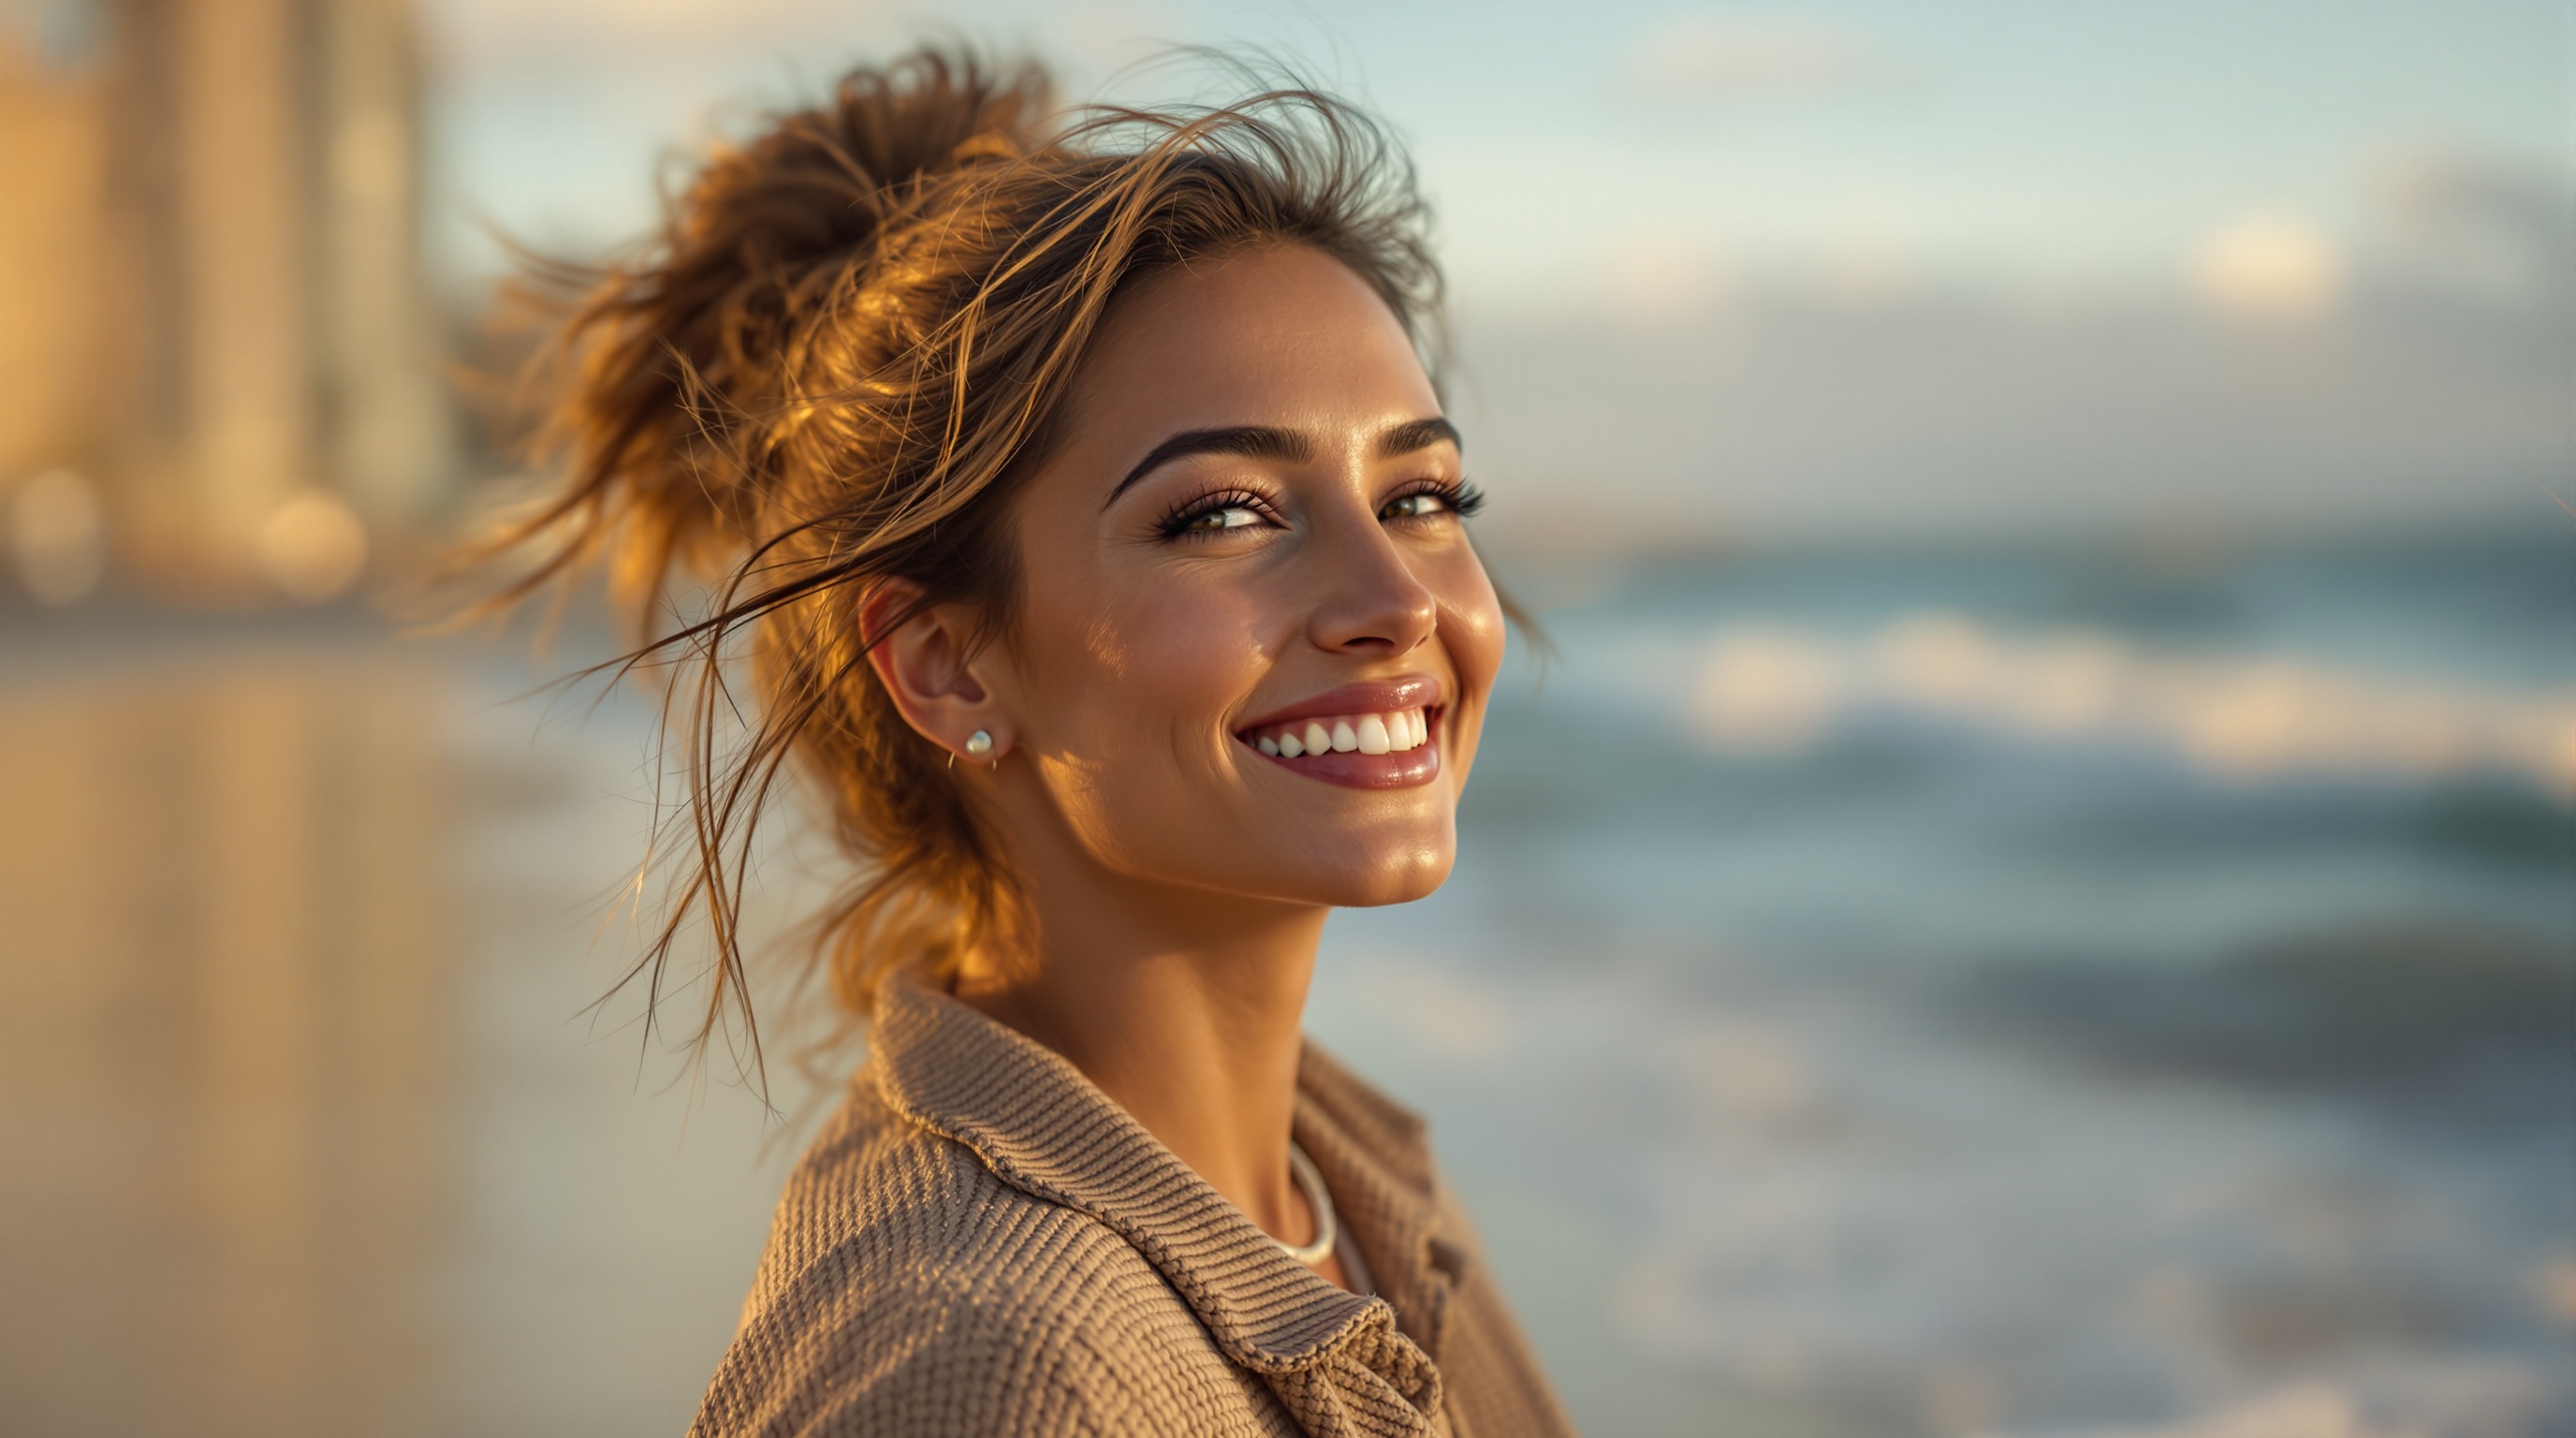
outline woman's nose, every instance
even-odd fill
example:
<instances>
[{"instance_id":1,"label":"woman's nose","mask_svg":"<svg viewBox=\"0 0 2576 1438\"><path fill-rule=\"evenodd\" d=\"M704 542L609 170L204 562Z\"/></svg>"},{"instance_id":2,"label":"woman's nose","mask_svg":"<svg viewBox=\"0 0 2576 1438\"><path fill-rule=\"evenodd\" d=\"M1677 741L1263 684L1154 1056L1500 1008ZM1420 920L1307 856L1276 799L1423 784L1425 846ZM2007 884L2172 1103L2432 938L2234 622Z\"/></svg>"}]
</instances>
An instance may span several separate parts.
<instances>
[{"instance_id":1,"label":"woman's nose","mask_svg":"<svg viewBox=\"0 0 2576 1438\"><path fill-rule=\"evenodd\" d=\"M1310 637L1317 647L1333 652L1372 652L1385 658L1409 653L1432 635L1437 624L1437 597L1416 575L1395 543L1373 517L1343 541L1309 550L1324 571L1312 577L1319 598L1310 620Z\"/></svg>"}]
</instances>

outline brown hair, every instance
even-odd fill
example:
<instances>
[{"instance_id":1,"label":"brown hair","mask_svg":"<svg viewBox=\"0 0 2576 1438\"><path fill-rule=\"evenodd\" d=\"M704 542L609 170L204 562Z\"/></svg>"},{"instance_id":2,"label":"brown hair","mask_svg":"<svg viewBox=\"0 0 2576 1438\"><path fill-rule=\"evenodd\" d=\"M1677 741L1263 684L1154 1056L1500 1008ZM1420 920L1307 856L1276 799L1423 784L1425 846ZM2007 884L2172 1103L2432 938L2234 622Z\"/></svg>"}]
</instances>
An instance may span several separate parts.
<instances>
[{"instance_id":1,"label":"brown hair","mask_svg":"<svg viewBox=\"0 0 2576 1438\"><path fill-rule=\"evenodd\" d=\"M886 67L852 70L817 107L776 116L749 143L716 149L675 199L652 248L607 269L540 273L563 300L542 443L565 464L563 489L485 552L534 555L502 604L601 560L647 630L617 672L667 666L665 739L678 738L686 795L670 907L636 970L658 1002L675 940L702 915L717 949L700 1043L738 1006L756 1065L759 1037L744 996L739 914L753 833L782 769L792 765L826 799L833 833L864 872L823 917L820 950L846 1012L865 1014L877 980L898 963L950 974L972 953L1004 954L1022 938L1010 876L940 749L907 727L867 663L856 617L863 592L892 578L920 586L924 605L968 601L987 617L985 640L1006 636L1017 595L1005 515L1012 494L1039 460L1084 350L1123 285L1188 260L1271 243L1307 244L1336 257L1373 287L1432 363L1441 287L1410 165L1378 126L1311 88L1278 88L1218 109L1056 111L1045 72L927 48ZM709 585L700 612L653 638L681 580ZM730 676L747 657L754 702L736 741Z\"/></svg>"}]
</instances>

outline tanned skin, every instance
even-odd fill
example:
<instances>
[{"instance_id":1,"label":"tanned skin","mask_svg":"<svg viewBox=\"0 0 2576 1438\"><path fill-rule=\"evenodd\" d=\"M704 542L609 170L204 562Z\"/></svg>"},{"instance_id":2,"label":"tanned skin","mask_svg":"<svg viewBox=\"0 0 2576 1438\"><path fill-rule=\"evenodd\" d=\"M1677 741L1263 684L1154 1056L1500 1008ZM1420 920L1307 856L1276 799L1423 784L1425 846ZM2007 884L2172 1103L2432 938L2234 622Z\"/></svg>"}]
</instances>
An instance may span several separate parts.
<instances>
[{"instance_id":1,"label":"tanned skin","mask_svg":"<svg viewBox=\"0 0 2576 1438\"><path fill-rule=\"evenodd\" d=\"M1505 644L1502 608L1461 523L1461 454L1413 348L1387 306L1349 268L1314 249L1282 244L1150 277L1116 302L1077 375L1055 449L1013 503L1021 585L1009 639L970 651L977 614L936 608L883 632L912 593L891 584L869 593L859 615L876 671L911 726L947 750L1003 845L1035 918L1037 952L973 962L957 984L960 999L1062 1054L1265 1231L1295 1244L1316 1230L1287 1162L1301 1019L1322 928L1332 907L1403 903L1435 890L1455 859L1455 811ZM1247 727L1348 685L1427 680L1436 690L1428 759L1374 785L1326 779L1255 749ZM966 757L977 729L993 736L990 755ZM1337 1258L1320 1271L1348 1287Z\"/></svg>"}]
</instances>

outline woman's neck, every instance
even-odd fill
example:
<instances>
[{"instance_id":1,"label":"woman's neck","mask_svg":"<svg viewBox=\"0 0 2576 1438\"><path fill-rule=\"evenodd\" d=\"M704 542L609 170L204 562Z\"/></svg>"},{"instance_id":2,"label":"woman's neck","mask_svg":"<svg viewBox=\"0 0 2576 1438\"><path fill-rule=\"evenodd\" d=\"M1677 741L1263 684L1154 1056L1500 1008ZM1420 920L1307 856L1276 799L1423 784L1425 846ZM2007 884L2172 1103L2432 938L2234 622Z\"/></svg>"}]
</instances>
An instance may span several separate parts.
<instances>
[{"instance_id":1,"label":"woman's neck","mask_svg":"<svg viewBox=\"0 0 2576 1438\"><path fill-rule=\"evenodd\" d=\"M1039 882L1030 896L1041 936L1038 960L1024 975L971 976L960 984L959 998L1062 1054L1174 1153L1268 1232L1293 1242L1310 1237L1312 1221L1287 1165L1303 1007L1327 910L1141 887L1096 873L1075 884Z\"/></svg>"}]
</instances>

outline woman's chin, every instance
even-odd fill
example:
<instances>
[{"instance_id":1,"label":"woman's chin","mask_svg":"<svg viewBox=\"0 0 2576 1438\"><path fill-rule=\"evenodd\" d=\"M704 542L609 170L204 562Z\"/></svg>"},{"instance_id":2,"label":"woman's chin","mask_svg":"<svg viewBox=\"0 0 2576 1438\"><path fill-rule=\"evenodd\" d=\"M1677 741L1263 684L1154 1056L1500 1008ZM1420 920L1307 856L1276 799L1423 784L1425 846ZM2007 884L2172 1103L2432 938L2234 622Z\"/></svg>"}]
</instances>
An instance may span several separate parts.
<instances>
[{"instance_id":1,"label":"woman's chin","mask_svg":"<svg viewBox=\"0 0 2576 1438\"><path fill-rule=\"evenodd\" d=\"M1150 859L1121 866L1132 876L1287 906L1317 908L1372 908L1411 902L1431 895L1446 881L1454 864L1454 844L1441 840L1401 845L1371 845L1353 841L1334 853L1331 845L1303 846L1284 852L1226 856L1232 861L1211 868L1205 850L1191 857L1201 862L1154 863Z\"/></svg>"},{"instance_id":2,"label":"woman's chin","mask_svg":"<svg viewBox=\"0 0 2576 1438\"><path fill-rule=\"evenodd\" d=\"M1339 908L1371 908L1407 903L1429 896L1447 880L1453 866L1455 851L1446 846L1426 846L1409 853L1381 856L1378 862L1361 866L1335 867L1313 875L1312 889L1324 904Z\"/></svg>"},{"instance_id":3,"label":"woman's chin","mask_svg":"<svg viewBox=\"0 0 2576 1438\"><path fill-rule=\"evenodd\" d=\"M1424 876L1408 876L1406 882L1357 891L1334 903L1333 907L1348 908L1375 908L1408 903L1427 897L1438 890L1447 877L1447 869L1443 868L1435 874Z\"/></svg>"}]
</instances>

